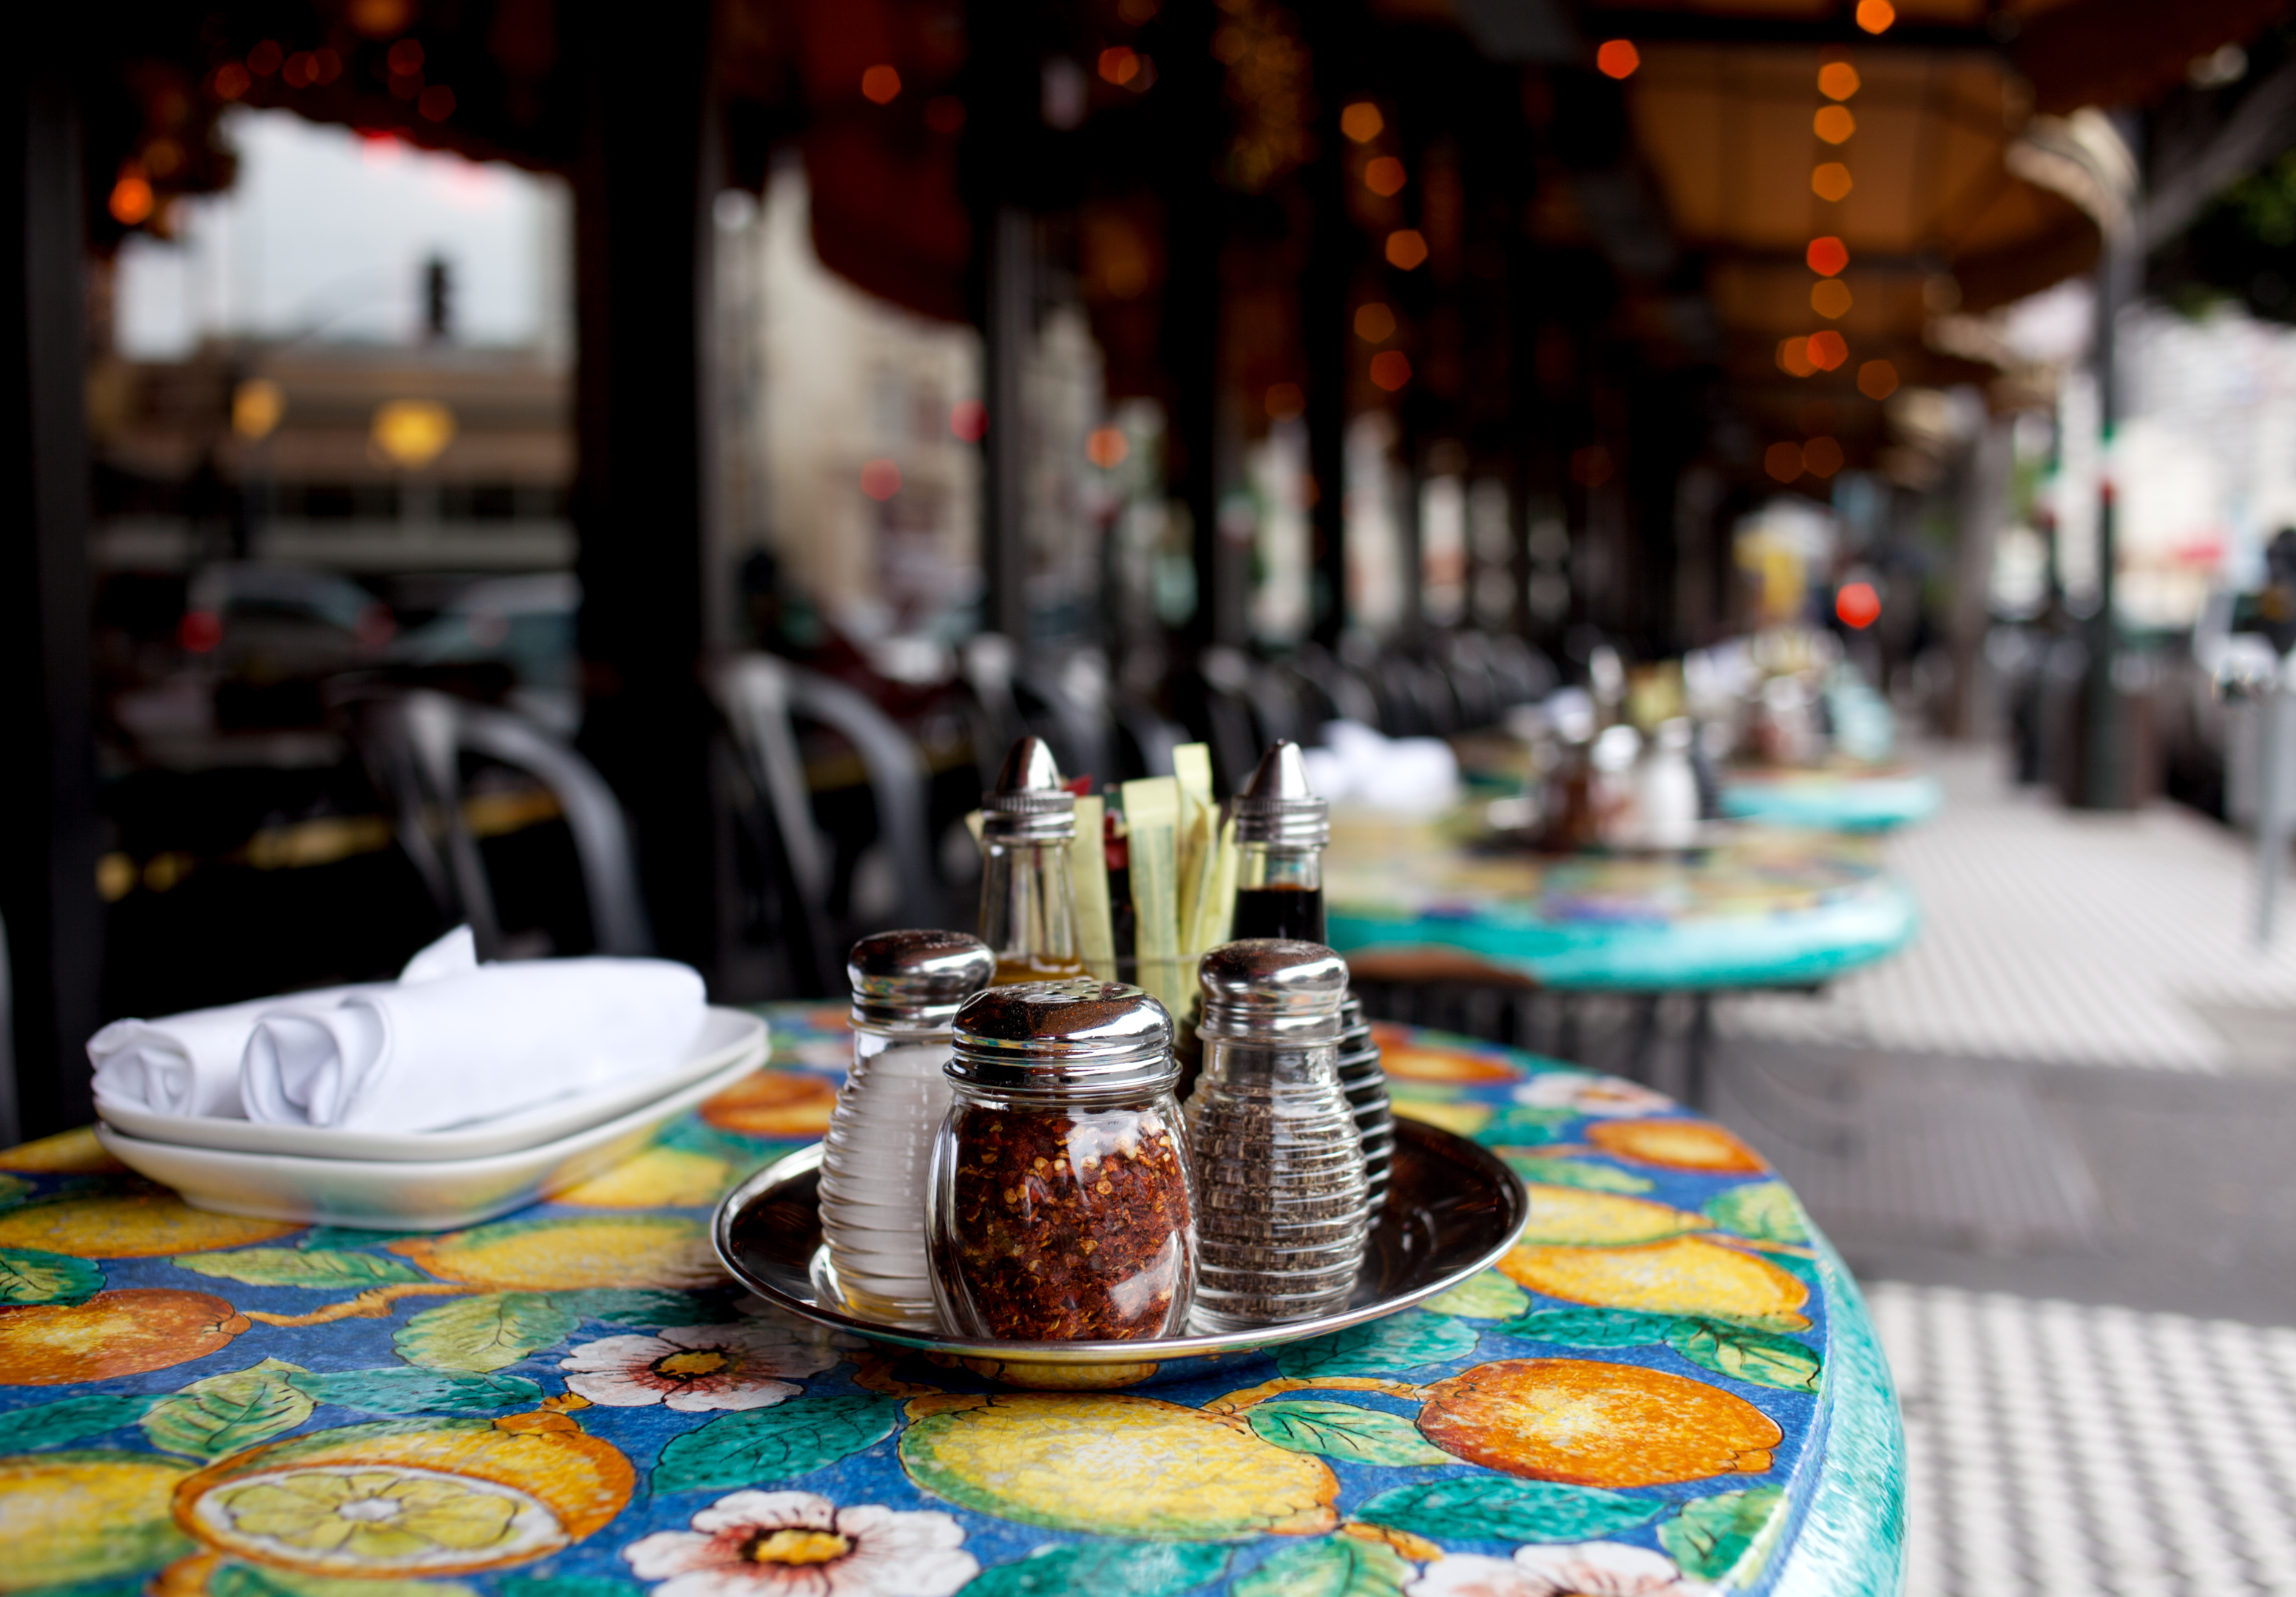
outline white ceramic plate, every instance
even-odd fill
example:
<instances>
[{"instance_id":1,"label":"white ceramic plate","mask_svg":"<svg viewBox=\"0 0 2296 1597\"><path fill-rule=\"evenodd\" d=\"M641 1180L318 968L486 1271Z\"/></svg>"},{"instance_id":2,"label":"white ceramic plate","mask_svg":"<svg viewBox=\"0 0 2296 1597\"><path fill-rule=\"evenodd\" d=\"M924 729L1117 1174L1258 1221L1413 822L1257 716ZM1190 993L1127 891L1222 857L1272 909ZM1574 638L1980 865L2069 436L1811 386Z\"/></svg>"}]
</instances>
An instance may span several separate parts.
<instances>
[{"instance_id":1,"label":"white ceramic plate","mask_svg":"<svg viewBox=\"0 0 2296 1597\"><path fill-rule=\"evenodd\" d=\"M112 1155L141 1174L175 1189L193 1207L232 1214L371 1229L441 1230L471 1225L563 1191L603 1173L642 1151L663 1124L745 1077L761 1062L762 1048L748 1051L709 1074L600 1125L529 1148L480 1158L425 1162L320 1159L201 1148L141 1140L104 1124L96 1127L98 1140Z\"/></svg>"},{"instance_id":2,"label":"white ceramic plate","mask_svg":"<svg viewBox=\"0 0 2296 1597\"><path fill-rule=\"evenodd\" d=\"M763 1019L743 1011L712 1006L685 1059L666 1072L548 1102L520 1113L463 1127L418 1133L382 1133L252 1122L244 1119L171 1115L97 1099L98 1114L112 1129L141 1141L241 1152L330 1159L421 1163L476 1159L536 1148L611 1120L744 1060L754 1066L766 1058L768 1029Z\"/></svg>"}]
</instances>

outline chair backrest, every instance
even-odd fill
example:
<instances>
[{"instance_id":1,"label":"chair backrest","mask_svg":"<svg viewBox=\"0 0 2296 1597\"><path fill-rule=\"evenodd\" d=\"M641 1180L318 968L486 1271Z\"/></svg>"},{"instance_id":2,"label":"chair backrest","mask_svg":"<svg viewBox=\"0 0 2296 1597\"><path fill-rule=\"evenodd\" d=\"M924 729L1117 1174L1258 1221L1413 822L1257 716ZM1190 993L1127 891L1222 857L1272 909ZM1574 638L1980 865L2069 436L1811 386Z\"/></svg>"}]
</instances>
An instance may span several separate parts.
<instances>
[{"instance_id":1,"label":"chair backrest","mask_svg":"<svg viewBox=\"0 0 2296 1597\"><path fill-rule=\"evenodd\" d=\"M503 938L492 889L464 812L461 760L465 753L529 774L552 794L568 824L584 884L595 947L602 954L650 954L653 946L626 817L606 782L583 757L517 715L430 691L366 687L346 698L355 746L390 813L397 837L443 914L471 923L481 959L500 956Z\"/></svg>"},{"instance_id":2,"label":"chair backrest","mask_svg":"<svg viewBox=\"0 0 2296 1597\"><path fill-rule=\"evenodd\" d=\"M792 890L800 899L816 963L842 954L832 942L827 909L834 872L833 849L816 824L794 722L802 718L827 726L847 739L861 759L876 813L878 834L904 896L902 915L916 925L938 924L944 913L929 831L929 766L913 741L868 698L849 685L770 655L747 654L727 661L712 684L749 784L770 822Z\"/></svg>"}]
</instances>

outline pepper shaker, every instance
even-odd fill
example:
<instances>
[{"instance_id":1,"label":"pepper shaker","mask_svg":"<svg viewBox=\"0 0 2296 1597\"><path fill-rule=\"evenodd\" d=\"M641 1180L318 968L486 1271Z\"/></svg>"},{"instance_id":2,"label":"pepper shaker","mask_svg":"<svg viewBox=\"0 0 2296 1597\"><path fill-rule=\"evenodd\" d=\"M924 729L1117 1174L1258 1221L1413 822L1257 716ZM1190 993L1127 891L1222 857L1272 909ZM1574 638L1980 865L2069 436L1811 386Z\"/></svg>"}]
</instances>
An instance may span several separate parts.
<instances>
[{"instance_id":1,"label":"pepper shaker","mask_svg":"<svg viewBox=\"0 0 2296 1597\"><path fill-rule=\"evenodd\" d=\"M1160 1002L1134 986L1078 979L988 988L958 1011L949 1065L953 1102L934 1144L929 1216L935 1293L947 1325L963 1334L1011 1340L1129 1340L1177 1334L1188 1313L1196 1270L1191 1174L1175 1096L1170 1019Z\"/></svg>"},{"instance_id":2,"label":"pepper shaker","mask_svg":"<svg viewBox=\"0 0 2296 1597\"><path fill-rule=\"evenodd\" d=\"M1329 804L1313 791L1300 746L1282 739L1271 745L1234 802L1239 880L1231 927L1237 938L1288 938L1322 945L1326 939L1325 903L1322 881L1322 855L1330 839ZM1384 1207L1393 1159L1394 1128L1380 1052L1357 997L1349 991L1342 1003L1338 1066L1341 1086L1354 1115L1365 1162L1369 1210L1374 1217Z\"/></svg>"},{"instance_id":3,"label":"pepper shaker","mask_svg":"<svg viewBox=\"0 0 2296 1597\"><path fill-rule=\"evenodd\" d=\"M1339 1082L1336 1054L1348 967L1328 946L1292 939L1251 939L1227 944L1206 955L1201 969L1204 1067L1188 1109L1188 1144L1196 1162L1199 1247L1194 1329L1218 1333L1335 1312L1347 1306L1357 1285L1369 1228L1364 1158L1352 1114Z\"/></svg>"},{"instance_id":4,"label":"pepper shaker","mask_svg":"<svg viewBox=\"0 0 2296 1597\"><path fill-rule=\"evenodd\" d=\"M926 1247L925 1216L931 1147L952 1096L946 1075L953 1022L962 1002L988 985L995 956L980 939L959 932L905 930L875 935L854 944L846 967L852 995L853 1064L835 1105L824 1142L819 1189L822 1224L840 1297L857 1317L922 1331L940 1328Z\"/></svg>"}]
</instances>

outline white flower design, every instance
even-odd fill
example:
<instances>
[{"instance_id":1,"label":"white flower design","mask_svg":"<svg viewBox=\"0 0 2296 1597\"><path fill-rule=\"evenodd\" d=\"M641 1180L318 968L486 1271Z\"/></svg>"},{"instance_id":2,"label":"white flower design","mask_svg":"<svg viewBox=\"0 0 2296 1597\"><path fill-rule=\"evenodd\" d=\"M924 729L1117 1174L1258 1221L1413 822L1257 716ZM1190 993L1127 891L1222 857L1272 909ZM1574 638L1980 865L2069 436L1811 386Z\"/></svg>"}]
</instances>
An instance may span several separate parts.
<instances>
[{"instance_id":1,"label":"white flower design","mask_svg":"<svg viewBox=\"0 0 2296 1597\"><path fill-rule=\"evenodd\" d=\"M665 1582L653 1589L655 1597L949 1597L972 1579L980 1567L962 1547L965 1532L951 1514L937 1511L900 1511L873 1504L839 1509L828 1499L810 1492L742 1490L728 1495L692 1517L692 1530L658 1532L628 1546L622 1554L641 1579Z\"/></svg>"},{"instance_id":2,"label":"white flower design","mask_svg":"<svg viewBox=\"0 0 2296 1597\"><path fill-rule=\"evenodd\" d=\"M1406 1588L1408 1597L1706 1597L1714 1588L1685 1577L1672 1560L1658 1552L1621 1544L1596 1542L1570 1545L1535 1545L1518 1548L1512 1560L1480 1555L1449 1555L1430 1565Z\"/></svg>"},{"instance_id":3,"label":"white flower design","mask_svg":"<svg viewBox=\"0 0 2296 1597\"><path fill-rule=\"evenodd\" d=\"M1600 1118L1636 1117L1665 1112L1675 1107L1671 1100L1651 1089L1623 1079L1577 1071L1539 1072L1513 1089L1514 1102L1532 1108L1567 1109L1577 1114Z\"/></svg>"},{"instance_id":4,"label":"white flower design","mask_svg":"<svg viewBox=\"0 0 2296 1597\"><path fill-rule=\"evenodd\" d=\"M754 1322L742 1324L668 1328L653 1335L631 1334L607 1338L576 1347L560 1364L570 1389L594 1403L609 1406L664 1405L683 1412L761 1408L798 1394L801 1388L778 1378L812 1375L837 1363L837 1355L816 1342L801 1339L784 1326Z\"/></svg>"}]
</instances>

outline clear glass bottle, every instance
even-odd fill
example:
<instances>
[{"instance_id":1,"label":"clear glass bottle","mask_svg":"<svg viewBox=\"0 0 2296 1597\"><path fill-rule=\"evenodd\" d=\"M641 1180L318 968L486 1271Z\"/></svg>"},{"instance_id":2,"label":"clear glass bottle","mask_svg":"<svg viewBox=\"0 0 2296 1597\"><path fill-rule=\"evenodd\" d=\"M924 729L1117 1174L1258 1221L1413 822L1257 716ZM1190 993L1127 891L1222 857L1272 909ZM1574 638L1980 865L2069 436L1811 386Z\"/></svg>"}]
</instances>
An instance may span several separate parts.
<instances>
[{"instance_id":1,"label":"clear glass bottle","mask_svg":"<svg viewBox=\"0 0 2296 1597\"><path fill-rule=\"evenodd\" d=\"M1314 793L1299 746L1280 740L1270 747L1234 803L1239 883L1230 930L1235 938L1284 938L1322 945L1327 938L1321 864L1330 833L1327 802ZM1341 1007L1338 1063L1341 1086L1355 1118L1365 1162L1369 1208L1375 1216L1384 1206L1393 1158L1392 1116L1380 1053L1357 998L1350 991Z\"/></svg>"},{"instance_id":2,"label":"clear glass bottle","mask_svg":"<svg viewBox=\"0 0 2296 1597\"><path fill-rule=\"evenodd\" d=\"M819 1185L821 1219L839 1298L858 1318L922 1330L940 1329L926 1244L926 1212L932 1144L952 1098L946 1070L951 1053L951 1028L961 1003L988 984L995 958L980 938L950 930L902 930L874 935L854 944L846 966L852 995L853 1061L826 1133Z\"/></svg>"},{"instance_id":3,"label":"clear glass bottle","mask_svg":"<svg viewBox=\"0 0 2296 1597\"><path fill-rule=\"evenodd\" d=\"M935 1290L946 1324L959 1334L1019 1341L1134 1340L1177 1334L1186 1319L1195 1277L1193 1182L1174 1086L1170 1018L1157 999L1135 987L1086 979L994 987L969 1001L957 1015L950 1065L953 1104L935 1142L929 1214Z\"/></svg>"},{"instance_id":4,"label":"clear glass bottle","mask_svg":"<svg viewBox=\"0 0 2296 1597\"><path fill-rule=\"evenodd\" d=\"M1336 1056L1348 967L1329 947L1297 940L1255 939L1231 943L1206 954L1201 968L1204 1066L1188 1108L1188 1142L1197 1172L1198 1282L1191 1329L1216 1334L1336 1312L1348 1305L1356 1289L1369 1231L1365 1163L1355 1122L1339 1082Z\"/></svg>"},{"instance_id":5,"label":"clear glass bottle","mask_svg":"<svg viewBox=\"0 0 2296 1597\"><path fill-rule=\"evenodd\" d=\"M981 844L984 860L980 922L980 938L996 954L996 985L1058 979L1086 974L1076 930L1069 855L1076 829L1075 799L1066 790L1050 750L1040 740L1029 736L1013 744L994 788L983 796Z\"/></svg>"}]
</instances>

